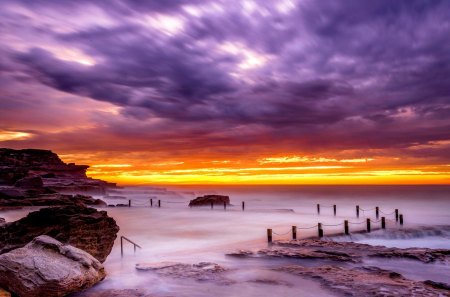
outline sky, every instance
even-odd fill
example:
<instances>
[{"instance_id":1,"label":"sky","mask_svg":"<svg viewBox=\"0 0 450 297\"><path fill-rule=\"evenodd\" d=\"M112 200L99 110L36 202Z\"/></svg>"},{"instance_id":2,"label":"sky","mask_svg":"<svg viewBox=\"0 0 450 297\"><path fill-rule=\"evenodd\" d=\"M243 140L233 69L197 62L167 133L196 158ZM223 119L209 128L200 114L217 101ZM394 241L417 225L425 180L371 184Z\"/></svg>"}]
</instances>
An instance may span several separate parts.
<instances>
[{"instance_id":1,"label":"sky","mask_svg":"<svg viewBox=\"0 0 450 297\"><path fill-rule=\"evenodd\" d=\"M1 0L0 5L0 147L52 149L65 161L91 165L90 176L127 184L450 184L450 1L365 1L353 0L201 1L197 0L123 1Z\"/></svg>"}]
</instances>

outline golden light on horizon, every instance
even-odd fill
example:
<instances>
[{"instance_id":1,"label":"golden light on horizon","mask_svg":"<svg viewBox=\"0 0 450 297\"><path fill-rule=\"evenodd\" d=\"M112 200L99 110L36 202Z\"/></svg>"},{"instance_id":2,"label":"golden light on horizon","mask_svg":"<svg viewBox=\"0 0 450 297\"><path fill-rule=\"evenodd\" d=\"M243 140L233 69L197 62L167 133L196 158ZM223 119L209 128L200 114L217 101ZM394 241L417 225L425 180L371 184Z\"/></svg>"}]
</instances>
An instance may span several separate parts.
<instances>
[{"instance_id":1,"label":"golden light on horizon","mask_svg":"<svg viewBox=\"0 0 450 297\"><path fill-rule=\"evenodd\" d=\"M278 163L262 164L258 162L262 159L258 158L251 162L225 160L224 162L216 160L192 162L176 161L167 161L163 163L109 164L100 164L92 166L88 172L89 176L103 179L125 185L152 184L261 184L302 184L307 185L336 184L348 185L353 184L448 184L450 180L450 171L448 165L440 166L423 166L419 168L408 167L394 168L389 165L389 161L385 161L385 164L374 166L364 158L346 159L339 159L347 165L335 165L340 161L334 157L327 163L321 161L319 166L314 160L319 160L320 157L310 158L310 163L303 166L287 166L282 162ZM220 165L220 167L204 167L206 163Z\"/></svg>"},{"instance_id":2,"label":"golden light on horizon","mask_svg":"<svg viewBox=\"0 0 450 297\"><path fill-rule=\"evenodd\" d=\"M32 134L27 132L13 131L1 131L0 129L0 141L20 140L24 140L32 137Z\"/></svg>"}]
</instances>

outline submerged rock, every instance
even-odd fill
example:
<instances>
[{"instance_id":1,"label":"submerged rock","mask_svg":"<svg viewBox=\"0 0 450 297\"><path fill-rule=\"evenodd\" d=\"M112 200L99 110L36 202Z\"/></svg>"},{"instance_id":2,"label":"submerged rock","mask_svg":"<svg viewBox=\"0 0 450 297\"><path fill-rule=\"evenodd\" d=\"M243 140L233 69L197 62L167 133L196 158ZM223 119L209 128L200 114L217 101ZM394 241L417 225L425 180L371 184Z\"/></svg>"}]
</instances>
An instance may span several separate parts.
<instances>
[{"instance_id":1,"label":"submerged rock","mask_svg":"<svg viewBox=\"0 0 450 297\"><path fill-rule=\"evenodd\" d=\"M0 255L0 286L4 287L21 297L37 297L50 296L54 297L65 296L70 293L76 292L90 287L102 280L105 276L104 268L99 261L84 251L70 245L66 245L48 236L39 236L24 247L16 249L6 254Z\"/></svg>"},{"instance_id":2,"label":"submerged rock","mask_svg":"<svg viewBox=\"0 0 450 297\"><path fill-rule=\"evenodd\" d=\"M87 252L93 256L101 262L104 262L111 251L119 229L114 219L108 216L106 212L83 206L74 205L70 206L46 208L30 213L25 217L17 221L0 225L0 254L22 247L29 243L32 239L40 235L48 235L66 244L70 244Z\"/></svg>"},{"instance_id":3,"label":"submerged rock","mask_svg":"<svg viewBox=\"0 0 450 297\"><path fill-rule=\"evenodd\" d=\"M319 281L334 292L347 296L442 296L448 296L449 291L437 287L424 282L410 280L405 278L400 274L375 267L346 268L335 266L305 267L297 265L292 265L276 268L275 270L308 277Z\"/></svg>"},{"instance_id":4,"label":"submerged rock","mask_svg":"<svg viewBox=\"0 0 450 297\"><path fill-rule=\"evenodd\" d=\"M86 292L82 292L71 295L71 297L151 297L155 295L148 295L144 290L136 289L99 289L97 290L90 290Z\"/></svg>"},{"instance_id":5,"label":"submerged rock","mask_svg":"<svg viewBox=\"0 0 450 297\"><path fill-rule=\"evenodd\" d=\"M280 241L276 241L268 248L260 250L256 252L244 250L237 251L227 254L228 256L241 257L278 257L308 259L318 259L351 262L361 262L364 257L402 258L417 260L426 263L440 262L445 263L450 263L450 250L442 249L414 248L389 248L382 246L373 246L366 244L351 242L338 242L315 239L300 239L302 240Z\"/></svg>"},{"instance_id":6,"label":"submerged rock","mask_svg":"<svg viewBox=\"0 0 450 297\"><path fill-rule=\"evenodd\" d=\"M0 208L11 207L34 206L54 206L77 205L93 205L101 207L105 207L106 203L99 199L95 199L90 196L78 195L70 195L55 193L49 194L43 194L28 196L8 197L4 196L3 199L0 199ZM0 191L1 194L1 188Z\"/></svg>"},{"instance_id":7,"label":"submerged rock","mask_svg":"<svg viewBox=\"0 0 450 297\"><path fill-rule=\"evenodd\" d=\"M222 205L225 203L226 205L230 205L230 200L229 196L219 195L203 195L205 196L198 197L190 201L189 204L190 207L201 206L210 206L211 204L218 205Z\"/></svg>"},{"instance_id":8,"label":"submerged rock","mask_svg":"<svg viewBox=\"0 0 450 297\"><path fill-rule=\"evenodd\" d=\"M175 278L189 278L194 279L200 281L214 281L223 284L227 283L228 284L234 282L227 279L221 274L228 270L216 263L206 262L201 262L197 264L190 264L171 262L158 262L156 263L140 263L136 264L136 269L142 271L153 271L159 275L164 276Z\"/></svg>"}]
</instances>

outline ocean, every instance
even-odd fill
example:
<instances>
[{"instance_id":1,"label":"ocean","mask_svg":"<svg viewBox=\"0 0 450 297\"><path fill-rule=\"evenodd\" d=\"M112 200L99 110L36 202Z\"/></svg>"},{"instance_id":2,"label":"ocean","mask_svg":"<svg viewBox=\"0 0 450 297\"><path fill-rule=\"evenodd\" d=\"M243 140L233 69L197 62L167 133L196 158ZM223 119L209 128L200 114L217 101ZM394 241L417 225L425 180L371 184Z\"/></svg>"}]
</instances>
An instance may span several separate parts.
<instances>
[{"instance_id":1,"label":"ocean","mask_svg":"<svg viewBox=\"0 0 450 297\"><path fill-rule=\"evenodd\" d=\"M294 262L299 260L279 259L275 260L241 259L226 256L226 254L240 249L255 250L267 247L267 229L272 229L274 240L291 238L292 226L297 226L297 238L317 236L317 224L322 223L325 238L341 241L351 241L393 247L421 247L450 249L450 186L166 186L138 186L113 190L107 197L97 196L110 204L127 204L131 200L131 207L111 207L103 209L116 220L121 230L110 255L104 264L108 274L107 279L90 290L139 288L158 296L270 296L335 296L333 292L322 287L317 282L280 272L275 272L271 268L283 262ZM233 284L226 285L214 282L199 282L194 280L162 277L148 271L137 271L134 266L139 263L155 263L165 261L185 263L213 262L229 269L228 278L235 280ZM450 267L440 264L425 264L409 260L370 259L365 263L401 273L412 279L421 280L448 281ZM232 205L226 208L222 206L189 208L188 204L191 199L206 194L229 195ZM3 212L0 216L10 221L23 217L30 209ZM135 252L132 244L124 242L124 255L121 255L120 236L125 236L141 246ZM344 220L349 220L350 236L342 236ZM404 224L400 225L395 218L395 208L403 215ZM367 217L371 220L372 233L361 233L366 227ZM381 231L381 217L386 217L386 228L393 232ZM317 261L303 260L303 265L318 265ZM379 207L379 218L376 217L375 207ZM356 215L357 204L360 209L359 219ZM271 280L269 282L255 282L259 279ZM320 214L317 213L317 204L320 204ZM332 209L336 204L336 216ZM154 207L149 207L152 198ZM157 206L159 199L162 207ZM245 201L245 210L241 209ZM274 285L278 283L290 285Z\"/></svg>"}]
</instances>

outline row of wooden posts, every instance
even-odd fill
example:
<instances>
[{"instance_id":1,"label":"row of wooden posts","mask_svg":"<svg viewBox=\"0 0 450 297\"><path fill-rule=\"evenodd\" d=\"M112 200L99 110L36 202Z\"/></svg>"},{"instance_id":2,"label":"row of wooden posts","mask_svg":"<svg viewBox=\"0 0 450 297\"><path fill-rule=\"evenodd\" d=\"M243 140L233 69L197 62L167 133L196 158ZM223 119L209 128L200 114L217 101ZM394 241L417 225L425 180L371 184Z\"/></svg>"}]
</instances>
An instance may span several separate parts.
<instances>
[{"instance_id":1,"label":"row of wooden posts","mask_svg":"<svg viewBox=\"0 0 450 297\"><path fill-rule=\"evenodd\" d=\"M349 222L348 220L344 220L344 234L346 235L350 235L349 228ZM322 226L322 223L318 223L317 228L318 226L318 238L322 238L324 234ZM292 230L291 231L292 235L292 239L295 240L297 239L297 226L292 226ZM371 219L367 217L366 222L366 230L369 234L371 231ZM269 243L273 242L272 241L272 235L273 233L272 229L267 229L267 238ZM386 229L386 219L385 217L381 217L381 229ZM396 218L396 222L399 222L401 226L404 222L403 218L403 214L401 214L397 217ZM339 224L335 226L342 225L343 224Z\"/></svg>"},{"instance_id":2,"label":"row of wooden posts","mask_svg":"<svg viewBox=\"0 0 450 297\"><path fill-rule=\"evenodd\" d=\"M241 206L243 212L245 209L245 203L243 200ZM223 209L226 210L227 208L227 203L225 202L223 202ZM212 202L210 204L212 210L214 207L214 202Z\"/></svg>"},{"instance_id":3,"label":"row of wooden posts","mask_svg":"<svg viewBox=\"0 0 450 297\"><path fill-rule=\"evenodd\" d=\"M246 210L245 209L245 203L243 200L241 206L242 207L242 211ZM223 207L226 211L227 205L227 203L225 202L223 202ZM158 200L157 205L159 207L161 207L161 200ZM128 200L128 206L131 207L132 205L131 200ZM150 199L150 206L153 207L153 199ZM212 201L211 203L211 209L215 208L214 207L214 203Z\"/></svg>"},{"instance_id":4,"label":"row of wooden posts","mask_svg":"<svg viewBox=\"0 0 450 297\"><path fill-rule=\"evenodd\" d=\"M356 205L356 217L359 218L360 214L360 210L364 210L363 211L365 210L361 209L359 205ZM378 206L374 208L375 210L375 214L377 219L379 218L380 210L380 209ZM395 212L396 220L397 222L399 218L399 211L400 210L396 209L393 211ZM333 205L333 211L335 217L337 213L337 205ZM318 204L317 205L317 214L320 214L320 210L321 210L320 206L322 205Z\"/></svg>"},{"instance_id":5,"label":"row of wooden posts","mask_svg":"<svg viewBox=\"0 0 450 297\"><path fill-rule=\"evenodd\" d=\"M376 220L377 218L378 220L380 211L378 205L376 208L375 206L375 210ZM360 206L356 204L356 214L357 218L359 218L360 212ZM395 215L396 221L399 221L399 210L395 208ZM333 205L333 211L335 217L337 213L337 205ZM243 212L245 209L245 201L242 201L241 206ZM226 210L227 208L227 203L223 201L223 209ZM317 204L317 213L320 214L320 204ZM157 205L160 209L161 205L161 200L157 200ZM215 208L214 207L214 202L210 202L211 209ZM150 199L150 206L153 207L153 199ZM128 200L128 206L131 207L131 200Z\"/></svg>"}]
</instances>

